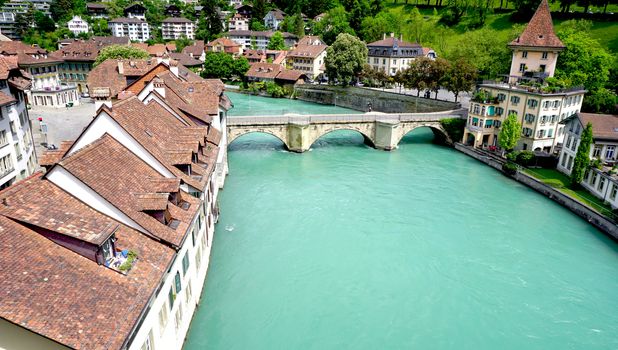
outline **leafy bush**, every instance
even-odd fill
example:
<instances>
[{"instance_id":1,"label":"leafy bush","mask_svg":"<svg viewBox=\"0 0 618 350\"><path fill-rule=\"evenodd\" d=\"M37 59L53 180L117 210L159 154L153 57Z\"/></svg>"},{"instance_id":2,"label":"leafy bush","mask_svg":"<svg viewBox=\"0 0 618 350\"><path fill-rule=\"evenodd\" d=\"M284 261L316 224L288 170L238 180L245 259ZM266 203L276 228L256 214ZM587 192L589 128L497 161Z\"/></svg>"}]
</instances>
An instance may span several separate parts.
<instances>
[{"instance_id":1,"label":"leafy bush","mask_svg":"<svg viewBox=\"0 0 618 350\"><path fill-rule=\"evenodd\" d=\"M119 270L123 272L128 272L133 266L138 257L136 252L132 250L131 249L128 253L126 261L121 265L120 264Z\"/></svg>"},{"instance_id":2,"label":"leafy bush","mask_svg":"<svg viewBox=\"0 0 618 350\"><path fill-rule=\"evenodd\" d=\"M285 91L282 87L277 84L273 82L267 82L265 85L266 92L271 96L277 98L284 97L285 95Z\"/></svg>"},{"instance_id":3,"label":"leafy bush","mask_svg":"<svg viewBox=\"0 0 618 350\"><path fill-rule=\"evenodd\" d=\"M505 155L506 159L511 162L516 162L518 156L520 152L518 151L512 151L514 152L510 152Z\"/></svg>"},{"instance_id":4,"label":"leafy bush","mask_svg":"<svg viewBox=\"0 0 618 350\"><path fill-rule=\"evenodd\" d=\"M522 151L518 153L516 157L516 163L517 163L523 166L527 166L533 163L534 159L535 159L535 155L533 152L529 151Z\"/></svg>"},{"instance_id":5,"label":"leafy bush","mask_svg":"<svg viewBox=\"0 0 618 350\"><path fill-rule=\"evenodd\" d=\"M461 142L463 138L463 134L466 122L466 119L452 118L444 119L440 121L441 124L453 142Z\"/></svg>"},{"instance_id":6,"label":"leafy bush","mask_svg":"<svg viewBox=\"0 0 618 350\"><path fill-rule=\"evenodd\" d=\"M507 162L502 165L502 169L505 174L510 175L512 176L516 174L518 170L518 165L514 163L509 161L510 162Z\"/></svg>"}]
</instances>

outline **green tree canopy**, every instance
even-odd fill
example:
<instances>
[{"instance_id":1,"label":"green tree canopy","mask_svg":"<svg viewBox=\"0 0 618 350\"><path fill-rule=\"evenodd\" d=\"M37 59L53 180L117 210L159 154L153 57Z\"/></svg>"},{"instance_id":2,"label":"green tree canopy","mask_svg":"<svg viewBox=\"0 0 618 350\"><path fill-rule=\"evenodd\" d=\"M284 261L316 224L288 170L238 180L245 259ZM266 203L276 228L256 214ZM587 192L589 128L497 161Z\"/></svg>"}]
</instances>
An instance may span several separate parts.
<instances>
[{"instance_id":1,"label":"green tree canopy","mask_svg":"<svg viewBox=\"0 0 618 350\"><path fill-rule=\"evenodd\" d=\"M337 38L333 44L327 50L327 55L325 59L326 71L331 83L337 83L345 86L350 84L354 78L358 76L362 71L363 67L367 60L368 51L365 43L353 35L342 33Z\"/></svg>"},{"instance_id":2,"label":"green tree canopy","mask_svg":"<svg viewBox=\"0 0 618 350\"><path fill-rule=\"evenodd\" d=\"M193 41L189 39L184 36L183 36L179 39L175 40L176 50L176 52L182 52L182 51L185 47L193 45Z\"/></svg>"},{"instance_id":3,"label":"green tree canopy","mask_svg":"<svg viewBox=\"0 0 618 350\"><path fill-rule=\"evenodd\" d=\"M150 57L149 53L144 50L135 47L124 45L111 45L102 49L99 54L94 64L94 66L99 64L108 59L146 59Z\"/></svg>"},{"instance_id":4,"label":"green tree canopy","mask_svg":"<svg viewBox=\"0 0 618 350\"><path fill-rule=\"evenodd\" d=\"M221 52L210 52L206 54L204 65L204 69L202 72L202 77L207 78L211 78L228 79L232 76L233 68L234 61L231 55Z\"/></svg>"},{"instance_id":5,"label":"green tree canopy","mask_svg":"<svg viewBox=\"0 0 618 350\"><path fill-rule=\"evenodd\" d=\"M283 35L279 32L278 31L273 33L268 44L267 49L272 50L285 50L286 48L284 41Z\"/></svg>"},{"instance_id":6,"label":"green tree canopy","mask_svg":"<svg viewBox=\"0 0 618 350\"><path fill-rule=\"evenodd\" d=\"M583 179L585 172L588 168L590 161L590 150L593 139L592 124L588 123L584 129L581 135L581 140L576 154L571 173L571 179L572 185L577 186Z\"/></svg>"},{"instance_id":7,"label":"green tree canopy","mask_svg":"<svg viewBox=\"0 0 618 350\"><path fill-rule=\"evenodd\" d=\"M52 0L51 4L49 9L52 17L56 22L62 19L65 20L69 19L72 13L73 7L74 9L74 4L73 0Z\"/></svg>"},{"instance_id":8,"label":"green tree canopy","mask_svg":"<svg viewBox=\"0 0 618 350\"><path fill-rule=\"evenodd\" d=\"M337 38L339 34L345 33L354 35L355 31L350 26L348 19L348 13L341 5L330 10L322 20L316 24L315 29L316 34L320 35L325 43L329 45L333 43Z\"/></svg>"},{"instance_id":9,"label":"green tree canopy","mask_svg":"<svg viewBox=\"0 0 618 350\"><path fill-rule=\"evenodd\" d=\"M521 131L521 125L518 121L516 114L512 113L504 120L498 136L498 140L501 147L505 150L510 151L514 149L520 137Z\"/></svg>"},{"instance_id":10,"label":"green tree canopy","mask_svg":"<svg viewBox=\"0 0 618 350\"><path fill-rule=\"evenodd\" d=\"M470 91L474 88L477 77L476 68L463 58L460 58L453 62L452 62L447 72L447 76L443 84L444 88L451 92L455 95L455 101L457 101L460 92L466 92Z\"/></svg>"},{"instance_id":11,"label":"green tree canopy","mask_svg":"<svg viewBox=\"0 0 618 350\"><path fill-rule=\"evenodd\" d=\"M55 23L50 17L46 15L41 11L35 11L34 14L34 20L36 27L36 29L40 32L52 32L56 30Z\"/></svg>"},{"instance_id":12,"label":"green tree canopy","mask_svg":"<svg viewBox=\"0 0 618 350\"><path fill-rule=\"evenodd\" d=\"M382 11L374 17L367 17L363 19L360 34L361 38L368 43L382 39L382 36L386 33L394 33L398 34L402 33L404 25L401 19L401 17L391 12Z\"/></svg>"}]
</instances>

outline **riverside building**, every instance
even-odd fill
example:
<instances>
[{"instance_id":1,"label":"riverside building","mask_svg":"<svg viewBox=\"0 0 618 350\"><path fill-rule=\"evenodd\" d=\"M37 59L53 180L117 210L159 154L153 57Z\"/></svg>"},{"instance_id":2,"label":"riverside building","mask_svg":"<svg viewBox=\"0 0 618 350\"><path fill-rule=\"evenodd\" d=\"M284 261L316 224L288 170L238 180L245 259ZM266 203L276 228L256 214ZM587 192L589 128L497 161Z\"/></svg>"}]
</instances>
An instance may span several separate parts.
<instances>
[{"instance_id":1,"label":"riverside building","mask_svg":"<svg viewBox=\"0 0 618 350\"><path fill-rule=\"evenodd\" d=\"M510 74L501 82L487 81L477 86L478 92L470 103L469 117L464 132L463 142L474 147L497 147L501 124L508 115L515 114L522 125L521 137L516 148L518 150L542 151L548 153L553 152L556 145L562 143L565 133L559 122L580 111L585 91L583 87L562 88L550 86L546 83L546 79L554 76L555 68L559 52L565 48L554 32L548 2L543 0L521 35L508 45L513 52Z\"/></svg>"},{"instance_id":2,"label":"riverside building","mask_svg":"<svg viewBox=\"0 0 618 350\"><path fill-rule=\"evenodd\" d=\"M288 53L287 57L288 61L294 70L300 71L312 79L316 79L321 74L325 73L325 68L324 61L326 57L328 47L322 40L315 36L305 36L298 42L297 46Z\"/></svg>"},{"instance_id":3,"label":"riverside building","mask_svg":"<svg viewBox=\"0 0 618 350\"><path fill-rule=\"evenodd\" d=\"M37 163L32 136L32 132L25 101L25 93L31 82L29 78L23 75L15 60L8 58L0 57L0 189L7 187L18 181L27 177L34 171Z\"/></svg>"},{"instance_id":4,"label":"riverside building","mask_svg":"<svg viewBox=\"0 0 618 350\"><path fill-rule=\"evenodd\" d=\"M47 152L40 162L46 170L0 192L0 236L5 244L0 247L1 276L4 294L0 306L0 348L15 349L181 349L204 284L218 211L216 200L225 175L218 160L225 147L222 143L222 129L217 129L215 121L196 125L181 109L174 109L162 95L148 100L132 95L110 107L103 106L75 142L64 142L58 150ZM217 110L226 104L216 99L193 101L196 109ZM194 87L215 88L210 94L224 100L222 82L196 82Z\"/></svg>"},{"instance_id":5,"label":"riverside building","mask_svg":"<svg viewBox=\"0 0 618 350\"><path fill-rule=\"evenodd\" d=\"M557 166L557 170L567 175L571 175L575 158L579 148L583 131L588 124L592 125L593 140L590 148L589 159L596 164L586 171L581 185L594 195L606 202L610 203L613 208L618 208L618 178L616 168L618 161L618 115L593 114L589 113L577 113L562 121L565 130L564 139L564 144L561 150Z\"/></svg>"},{"instance_id":6,"label":"riverside building","mask_svg":"<svg viewBox=\"0 0 618 350\"><path fill-rule=\"evenodd\" d=\"M367 44L368 52L368 58L367 62L373 69L382 71L393 76L399 71L408 67L415 58L424 56L424 49L420 44L403 41L403 37L396 38L392 32L388 38L385 33L383 39ZM428 49L426 57L435 58L435 51Z\"/></svg>"}]
</instances>

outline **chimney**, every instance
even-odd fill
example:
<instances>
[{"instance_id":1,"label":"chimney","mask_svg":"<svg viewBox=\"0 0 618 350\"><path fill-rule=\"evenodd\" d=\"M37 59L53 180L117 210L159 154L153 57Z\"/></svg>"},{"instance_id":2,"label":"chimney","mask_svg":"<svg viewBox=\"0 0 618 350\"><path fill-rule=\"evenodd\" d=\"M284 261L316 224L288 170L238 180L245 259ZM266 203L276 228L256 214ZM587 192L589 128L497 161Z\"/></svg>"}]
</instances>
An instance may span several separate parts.
<instances>
[{"instance_id":1,"label":"chimney","mask_svg":"<svg viewBox=\"0 0 618 350\"><path fill-rule=\"evenodd\" d=\"M392 31L390 34L390 37L394 37L394 33Z\"/></svg>"},{"instance_id":2,"label":"chimney","mask_svg":"<svg viewBox=\"0 0 618 350\"><path fill-rule=\"evenodd\" d=\"M179 72L178 63L176 60L170 59L169 64L169 68L172 73L177 77L179 76Z\"/></svg>"},{"instance_id":3,"label":"chimney","mask_svg":"<svg viewBox=\"0 0 618 350\"><path fill-rule=\"evenodd\" d=\"M402 41L403 41L403 34L400 34L399 40Z\"/></svg>"},{"instance_id":4,"label":"chimney","mask_svg":"<svg viewBox=\"0 0 618 350\"><path fill-rule=\"evenodd\" d=\"M386 33L384 33L383 36L383 40L386 39Z\"/></svg>"},{"instance_id":5,"label":"chimney","mask_svg":"<svg viewBox=\"0 0 618 350\"><path fill-rule=\"evenodd\" d=\"M158 81L153 83L154 90L164 98L165 98L165 90L164 85L162 82Z\"/></svg>"},{"instance_id":6,"label":"chimney","mask_svg":"<svg viewBox=\"0 0 618 350\"><path fill-rule=\"evenodd\" d=\"M120 75L124 75L124 68L123 63L124 62L120 61L118 63L118 72Z\"/></svg>"}]
</instances>

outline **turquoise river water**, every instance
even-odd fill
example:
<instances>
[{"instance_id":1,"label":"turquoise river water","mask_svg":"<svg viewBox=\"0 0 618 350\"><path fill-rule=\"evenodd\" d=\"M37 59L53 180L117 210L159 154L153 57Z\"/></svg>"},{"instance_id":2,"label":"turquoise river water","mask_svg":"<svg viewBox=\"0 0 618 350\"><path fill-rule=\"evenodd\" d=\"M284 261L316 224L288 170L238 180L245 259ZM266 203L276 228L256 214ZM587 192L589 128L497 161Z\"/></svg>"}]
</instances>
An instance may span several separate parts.
<instances>
[{"instance_id":1,"label":"turquoise river water","mask_svg":"<svg viewBox=\"0 0 618 350\"><path fill-rule=\"evenodd\" d=\"M432 132L419 128L405 137L397 150L390 152L378 151L365 146L359 133L344 131L333 132L318 140L310 152L299 154L285 152L281 142L269 135L251 134L240 138L229 146L230 175L220 196L221 213L202 302L195 316L184 349L208 349L618 349L618 245L572 213L544 197L472 159L449 148L431 144ZM242 106L242 97L234 102Z\"/></svg>"}]
</instances>

